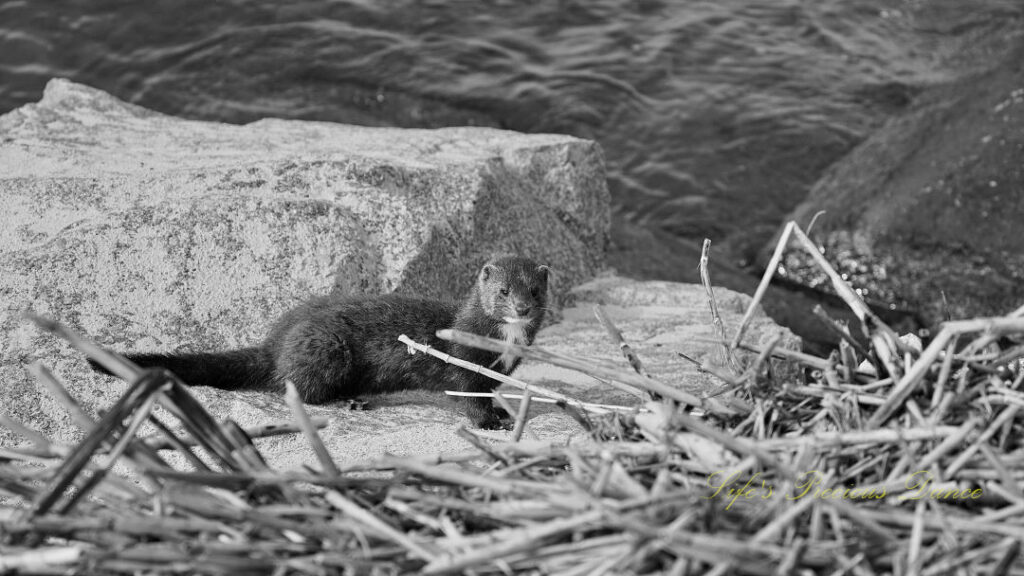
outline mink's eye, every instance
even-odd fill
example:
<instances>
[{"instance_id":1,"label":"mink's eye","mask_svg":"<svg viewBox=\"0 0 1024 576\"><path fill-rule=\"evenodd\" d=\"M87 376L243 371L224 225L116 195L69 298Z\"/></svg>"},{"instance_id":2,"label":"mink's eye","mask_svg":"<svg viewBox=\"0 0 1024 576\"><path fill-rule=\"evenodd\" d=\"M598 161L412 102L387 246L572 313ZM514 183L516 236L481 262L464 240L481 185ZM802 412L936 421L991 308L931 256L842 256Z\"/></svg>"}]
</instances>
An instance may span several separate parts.
<instances>
[{"instance_id":1,"label":"mink's eye","mask_svg":"<svg viewBox=\"0 0 1024 576\"><path fill-rule=\"evenodd\" d=\"M500 292L502 296L508 296L509 294L509 289L506 287L504 287L500 289Z\"/></svg>"},{"instance_id":2,"label":"mink's eye","mask_svg":"<svg viewBox=\"0 0 1024 576\"><path fill-rule=\"evenodd\" d=\"M540 295L540 291L539 288L535 287L531 290L531 294L534 299L538 299Z\"/></svg>"}]
</instances>

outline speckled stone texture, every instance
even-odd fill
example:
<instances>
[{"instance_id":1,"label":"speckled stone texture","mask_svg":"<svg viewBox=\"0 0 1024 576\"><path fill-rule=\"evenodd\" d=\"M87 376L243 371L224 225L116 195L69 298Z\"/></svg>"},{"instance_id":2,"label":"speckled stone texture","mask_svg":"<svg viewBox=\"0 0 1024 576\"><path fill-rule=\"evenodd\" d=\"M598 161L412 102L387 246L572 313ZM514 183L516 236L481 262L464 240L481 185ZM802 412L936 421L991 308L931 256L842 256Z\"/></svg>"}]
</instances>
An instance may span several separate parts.
<instances>
[{"instance_id":1,"label":"speckled stone texture","mask_svg":"<svg viewBox=\"0 0 1024 576\"><path fill-rule=\"evenodd\" d=\"M22 321L22 312L29 310L58 319L116 349L203 350L257 343L277 314L307 297L336 290L349 294L372 294L395 291L444 298L461 298L482 262L492 253L513 252L531 256L557 270L556 293L590 277L603 262L608 230L609 211L601 150L595 143L560 135L531 135L481 128L426 130L381 129L313 122L265 120L242 126L177 119L130 105L98 90L54 79L40 101L0 117L0 293L0 391L6 411L64 441L74 436L64 415L25 373L24 365L38 357L54 368L93 413L111 402L119 385L92 374L72 350Z\"/></svg>"}]
</instances>

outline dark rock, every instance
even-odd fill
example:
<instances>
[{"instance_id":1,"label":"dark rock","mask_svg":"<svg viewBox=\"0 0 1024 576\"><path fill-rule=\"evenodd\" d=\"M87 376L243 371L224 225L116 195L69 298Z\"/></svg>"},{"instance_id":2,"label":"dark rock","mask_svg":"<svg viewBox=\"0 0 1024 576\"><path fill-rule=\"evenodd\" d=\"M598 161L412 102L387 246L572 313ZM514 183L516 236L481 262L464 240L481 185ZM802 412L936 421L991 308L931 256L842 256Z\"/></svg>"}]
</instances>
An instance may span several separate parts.
<instances>
[{"instance_id":1,"label":"dark rock","mask_svg":"<svg viewBox=\"0 0 1024 576\"><path fill-rule=\"evenodd\" d=\"M927 323L953 318L1007 313L1024 303L1024 235L1019 232L1024 213L1024 44L1001 65L978 77L925 90L908 113L890 122L826 173L791 217L805 227L817 211L827 211L817 222L811 236L823 245L831 262L868 296L919 311ZM822 280L806 257L794 250L785 262L789 273L810 284ZM765 247L761 261L766 261L772 247Z\"/></svg>"},{"instance_id":2,"label":"dark rock","mask_svg":"<svg viewBox=\"0 0 1024 576\"><path fill-rule=\"evenodd\" d=\"M608 254L608 263L619 274L630 278L700 284L699 262L701 255L701 247L686 239L655 229L642 228L613 215L611 233L612 240ZM777 323L790 329L802 339L805 350L820 355L827 355L831 349L838 345L838 337L812 312L818 304L834 319L852 326L857 325L856 316L838 296L828 292L796 283L777 275L772 281L761 303L762 309ZM710 252L708 267L712 284L749 295L754 295L761 278L729 262L725 254L713 245ZM904 332L917 330L920 324L913 316L903 311L876 305L872 308L888 323ZM854 330L855 338L861 334Z\"/></svg>"}]
</instances>

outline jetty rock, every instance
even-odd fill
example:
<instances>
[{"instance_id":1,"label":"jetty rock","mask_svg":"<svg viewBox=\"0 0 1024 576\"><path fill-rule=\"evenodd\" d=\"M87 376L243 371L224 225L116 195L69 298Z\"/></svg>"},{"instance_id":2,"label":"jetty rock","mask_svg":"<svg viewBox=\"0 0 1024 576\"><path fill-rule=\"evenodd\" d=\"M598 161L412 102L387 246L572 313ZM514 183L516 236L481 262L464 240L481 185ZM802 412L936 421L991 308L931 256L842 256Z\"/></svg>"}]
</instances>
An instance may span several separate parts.
<instances>
[{"instance_id":1,"label":"jetty rock","mask_svg":"<svg viewBox=\"0 0 1024 576\"><path fill-rule=\"evenodd\" d=\"M1024 304L1024 235L1019 232L1024 213L1024 42L1020 42L1013 55L989 72L925 90L906 113L890 121L827 172L791 216L804 227L822 210L812 233L834 265L877 300L899 304L919 313L930 326L950 316L954 319L1005 314ZM802 265L789 260L788 270ZM763 252L766 262L772 245Z\"/></svg>"},{"instance_id":2,"label":"jetty rock","mask_svg":"<svg viewBox=\"0 0 1024 576\"><path fill-rule=\"evenodd\" d=\"M85 435L35 380L28 367L38 362L49 367L91 416L108 408L127 390L125 382L90 371L79 351L23 319L26 311L52 318L114 350L193 351L233 348L258 343L278 314L309 297L334 291L351 295L400 292L440 298L459 297L468 290L481 263L495 251L526 254L553 267L556 299L565 306L561 321L541 330L537 343L554 351L628 365L593 315L593 305L601 302L655 377L698 394L716 388L712 377L678 355L679 351L700 362L714 362L719 346L701 286L638 281L601 275L609 227L609 202L601 150L596 143L560 135L530 135L480 128L421 130L367 128L319 122L265 120L242 126L178 119L143 109L86 86L55 79L41 101L0 117L0 195L6 208L0 215L0 393L6 413L62 445L73 445ZM341 404L307 405L308 414L330 421L320 435L340 466L390 454L448 454L472 448L454 431L469 422L452 400L436 392L413 391L368 397L372 410L351 412ZM281 395L256 391L229 392L197 386L190 391L214 416L248 427L293 420ZM638 404L641 399L579 374L526 360L514 376L593 402ZM575 421L554 406L534 402L530 428L542 441L562 442L585 436ZM274 467L295 468L316 460L301 434L260 439L257 444ZM735 329L749 298L725 290L717 292L725 326ZM746 341L762 343L780 331L787 335L780 346L798 347L798 340L758 313ZM24 442L4 429L0 444Z\"/></svg>"}]
</instances>

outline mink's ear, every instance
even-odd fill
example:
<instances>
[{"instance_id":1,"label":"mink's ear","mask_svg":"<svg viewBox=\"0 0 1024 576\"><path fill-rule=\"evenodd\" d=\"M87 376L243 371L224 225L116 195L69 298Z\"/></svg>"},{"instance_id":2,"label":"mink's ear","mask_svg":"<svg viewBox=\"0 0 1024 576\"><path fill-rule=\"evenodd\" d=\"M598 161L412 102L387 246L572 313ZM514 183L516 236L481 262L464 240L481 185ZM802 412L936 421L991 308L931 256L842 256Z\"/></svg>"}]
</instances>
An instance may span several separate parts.
<instances>
[{"instance_id":1,"label":"mink's ear","mask_svg":"<svg viewBox=\"0 0 1024 576\"><path fill-rule=\"evenodd\" d=\"M479 278L482 283L490 279L493 275L495 271L495 266L490 264L486 264L481 270Z\"/></svg>"}]
</instances>

